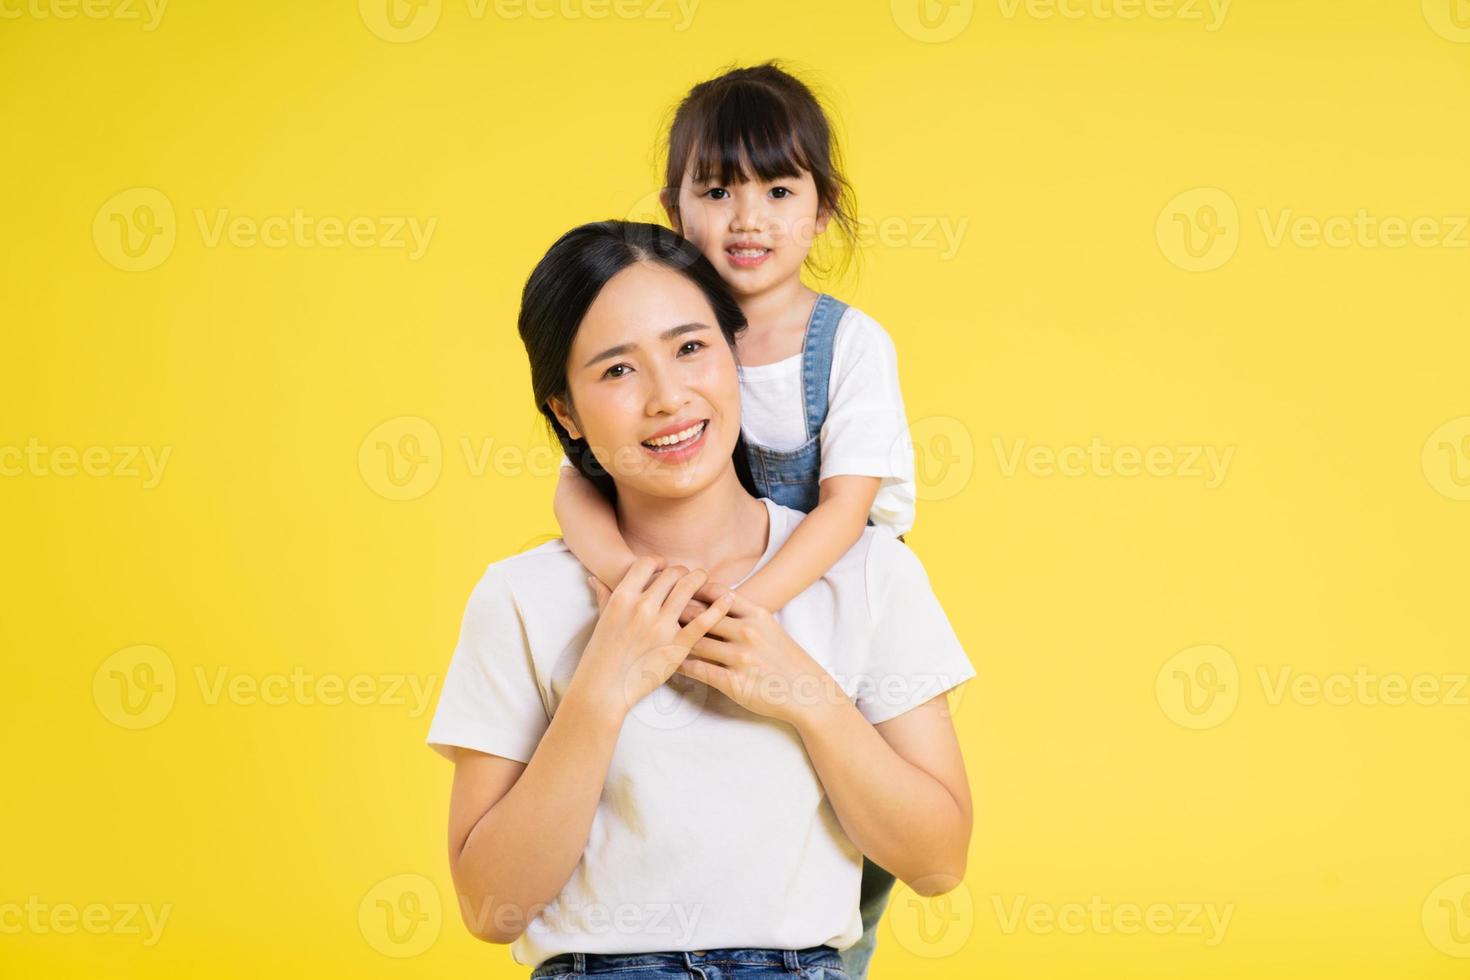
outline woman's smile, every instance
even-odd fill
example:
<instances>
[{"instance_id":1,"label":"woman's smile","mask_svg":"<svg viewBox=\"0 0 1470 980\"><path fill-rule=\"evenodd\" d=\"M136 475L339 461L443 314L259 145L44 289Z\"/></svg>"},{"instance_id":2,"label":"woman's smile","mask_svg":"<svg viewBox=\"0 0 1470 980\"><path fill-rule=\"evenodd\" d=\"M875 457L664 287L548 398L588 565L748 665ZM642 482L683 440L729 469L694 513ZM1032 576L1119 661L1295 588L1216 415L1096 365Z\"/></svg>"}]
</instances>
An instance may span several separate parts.
<instances>
[{"instance_id":1,"label":"woman's smile","mask_svg":"<svg viewBox=\"0 0 1470 980\"><path fill-rule=\"evenodd\" d=\"M667 429L661 434L640 443L645 451L661 461L683 461L693 457L703 448L708 428L709 419L702 419L690 425L677 428Z\"/></svg>"}]
</instances>

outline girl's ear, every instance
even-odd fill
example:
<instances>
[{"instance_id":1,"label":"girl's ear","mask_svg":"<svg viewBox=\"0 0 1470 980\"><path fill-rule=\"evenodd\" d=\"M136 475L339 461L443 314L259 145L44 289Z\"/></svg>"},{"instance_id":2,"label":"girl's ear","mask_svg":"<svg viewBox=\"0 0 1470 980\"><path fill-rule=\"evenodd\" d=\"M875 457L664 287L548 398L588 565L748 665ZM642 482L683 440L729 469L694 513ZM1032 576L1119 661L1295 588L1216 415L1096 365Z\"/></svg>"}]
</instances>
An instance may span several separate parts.
<instances>
[{"instance_id":1,"label":"girl's ear","mask_svg":"<svg viewBox=\"0 0 1470 980\"><path fill-rule=\"evenodd\" d=\"M819 207L814 226L814 231L817 236L824 232L830 221L832 216L832 209L825 207Z\"/></svg>"},{"instance_id":2,"label":"girl's ear","mask_svg":"<svg viewBox=\"0 0 1470 980\"><path fill-rule=\"evenodd\" d=\"M678 214L678 189L664 187L659 193L660 203L668 218L671 226L674 230L682 234Z\"/></svg>"},{"instance_id":3,"label":"girl's ear","mask_svg":"<svg viewBox=\"0 0 1470 980\"><path fill-rule=\"evenodd\" d=\"M559 422L572 439L583 439L582 435L569 406L559 396L550 396L547 400L547 404Z\"/></svg>"}]
</instances>

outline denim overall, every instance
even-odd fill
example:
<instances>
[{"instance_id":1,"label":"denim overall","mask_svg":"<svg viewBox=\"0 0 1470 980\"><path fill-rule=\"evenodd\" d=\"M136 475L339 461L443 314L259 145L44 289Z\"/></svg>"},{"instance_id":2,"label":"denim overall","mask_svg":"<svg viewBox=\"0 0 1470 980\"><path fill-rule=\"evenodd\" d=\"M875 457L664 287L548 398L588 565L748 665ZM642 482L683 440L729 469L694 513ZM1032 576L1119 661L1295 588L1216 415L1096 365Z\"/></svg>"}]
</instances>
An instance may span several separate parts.
<instances>
[{"instance_id":1,"label":"denim overall","mask_svg":"<svg viewBox=\"0 0 1470 980\"><path fill-rule=\"evenodd\" d=\"M761 494L782 505L808 513L817 506L819 496L820 434L828 409L828 392L836 330L848 306L825 292L819 295L808 322L802 352L802 385L807 441L789 452L771 449L746 440L752 478ZM859 907L864 931L856 944L839 952L851 980L864 980L876 943L876 928L896 878L864 856Z\"/></svg>"}]
</instances>

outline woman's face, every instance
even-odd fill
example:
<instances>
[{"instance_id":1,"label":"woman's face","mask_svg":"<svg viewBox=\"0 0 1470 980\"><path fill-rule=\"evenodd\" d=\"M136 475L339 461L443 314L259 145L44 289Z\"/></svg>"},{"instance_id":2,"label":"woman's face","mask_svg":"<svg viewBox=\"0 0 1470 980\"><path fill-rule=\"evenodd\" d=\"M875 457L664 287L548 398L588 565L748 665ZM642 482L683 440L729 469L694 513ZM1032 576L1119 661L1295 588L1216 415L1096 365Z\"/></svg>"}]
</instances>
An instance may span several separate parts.
<instances>
[{"instance_id":1,"label":"woman's face","mask_svg":"<svg viewBox=\"0 0 1470 980\"><path fill-rule=\"evenodd\" d=\"M655 496L686 496L712 483L729 466L739 433L740 405L738 378L733 354L701 289L683 275L656 263L639 262L621 271L607 282L584 317L573 340L567 366L569 405L553 397L551 407L572 437L586 439L594 455L616 482L620 492L635 490Z\"/></svg>"},{"instance_id":2,"label":"woman's face","mask_svg":"<svg viewBox=\"0 0 1470 980\"><path fill-rule=\"evenodd\" d=\"M817 187L810 173L803 170L799 176L766 182L758 179L730 185L695 182L687 168L677 194L678 218L675 228L702 252L737 296L753 296L798 274L815 239L827 227L828 215L819 207ZM753 173L747 162L746 173Z\"/></svg>"}]
</instances>

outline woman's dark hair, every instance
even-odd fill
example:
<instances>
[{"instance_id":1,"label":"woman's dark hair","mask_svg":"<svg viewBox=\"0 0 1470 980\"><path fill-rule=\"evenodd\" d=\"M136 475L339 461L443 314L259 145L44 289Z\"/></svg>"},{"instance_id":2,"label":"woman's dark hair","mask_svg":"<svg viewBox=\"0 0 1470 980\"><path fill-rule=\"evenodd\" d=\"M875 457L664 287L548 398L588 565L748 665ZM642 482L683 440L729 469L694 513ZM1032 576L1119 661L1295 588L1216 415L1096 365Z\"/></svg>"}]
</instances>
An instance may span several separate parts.
<instances>
[{"instance_id":1,"label":"woman's dark hair","mask_svg":"<svg viewBox=\"0 0 1470 980\"><path fill-rule=\"evenodd\" d=\"M772 61L752 67L733 68L694 86L679 105L669 126L664 183L664 200L678 223L678 192L687 167L695 181L717 180L722 185L749 180L745 160L763 182L797 177L802 169L812 173L820 208L826 211L847 245L840 264L843 268L855 251L858 230L853 190L843 174L838 142L823 107L808 86ZM807 263L817 266L811 252Z\"/></svg>"},{"instance_id":2,"label":"woman's dark hair","mask_svg":"<svg viewBox=\"0 0 1470 980\"><path fill-rule=\"evenodd\" d=\"M585 439L572 439L547 403L554 395L570 406L567 366L573 340L586 314L607 282L617 273L638 262L654 263L681 273L701 290L712 308L718 326L734 354L737 337L747 326L741 309L714 268L690 241L659 225L610 220L580 225L558 238L533 270L523 289L518 327L531 365L533 397L572 464L596 486L611 503L616 501L616 487L611 477L592 454ZM738 435L732 458L741 483L752 496L760 496L751 477L744 437Z\"/></svg>"}]
</instances>

